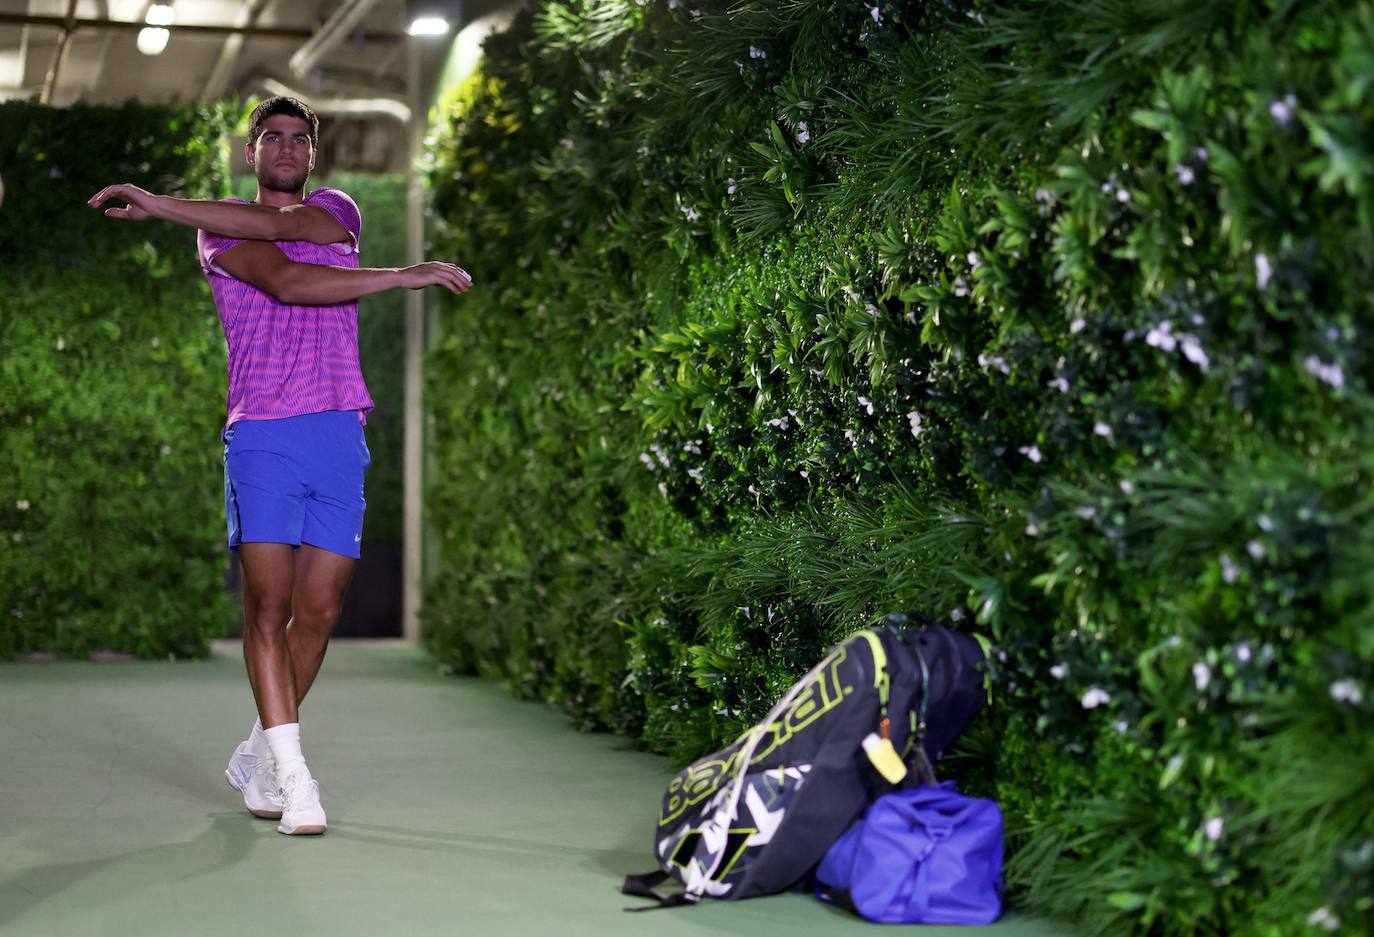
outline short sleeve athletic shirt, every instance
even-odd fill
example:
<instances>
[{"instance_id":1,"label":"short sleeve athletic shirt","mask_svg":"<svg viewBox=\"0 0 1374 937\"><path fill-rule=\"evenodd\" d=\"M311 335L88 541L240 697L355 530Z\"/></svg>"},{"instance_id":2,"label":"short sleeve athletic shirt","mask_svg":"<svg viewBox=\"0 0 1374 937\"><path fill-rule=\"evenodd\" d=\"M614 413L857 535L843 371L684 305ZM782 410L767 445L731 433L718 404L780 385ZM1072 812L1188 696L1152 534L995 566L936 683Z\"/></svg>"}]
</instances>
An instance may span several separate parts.
<instances>
[{"instance_id":1,"label":"short sleeve athletic shirt","mask_svg":"<svg viewBox=\"0 0 1374 937\"><path fill-rule=\"evenodd\" d=\"M234 278L215 264L220 254L243 241L200 230L197 240L201 265L208 279L228 345L228 426L240 420L276 419L332 410L358 410L362 421L373 405L359 366L358 303L329 306L286 305L246 282ZM303 202L324 208L350 233L352 241L325 245L302 241L274 242L290 261L353 268L359 267L360 212L351 197L336 189L317 188Z\"/></svg>"}]
</instances>

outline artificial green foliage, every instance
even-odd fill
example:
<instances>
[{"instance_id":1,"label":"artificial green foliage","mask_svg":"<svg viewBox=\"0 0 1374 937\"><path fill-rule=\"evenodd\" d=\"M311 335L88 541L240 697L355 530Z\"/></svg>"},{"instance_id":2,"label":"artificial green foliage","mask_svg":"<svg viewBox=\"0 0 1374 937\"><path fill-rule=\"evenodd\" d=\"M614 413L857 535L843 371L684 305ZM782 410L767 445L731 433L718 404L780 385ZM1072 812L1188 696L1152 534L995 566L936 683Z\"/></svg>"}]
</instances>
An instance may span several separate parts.
<instances>
[{"instance_id":1,"label":"artificial green foliage","mask_svg":"<svg viewBox=\"0 0 1374 937\"><path fill-rule=\"evenodd\" d=\"M359 302L359 356L364 379L374 403L365 431L371 461L366 478L367 510L365 536L366 542L400 544L403 538L403 461L405 337L404 292L393 290L364 297ZM406 182L400 174L334 173L310 179L306 191L321 187L337 188L347 193L358 205L362 217L361 264L367 267L396 267L405 265ZM258 187L254 176L235 177L231 186L234 196L253 201ZM234 138L239 144L245 138L241 134Z\"/></svg>"},{"instance_id":2,"label":"artificial green foliage","mask_svg":"<svg viewBox=\"0 0 1374 937\"><path fill-rule=\"evenodd\" d=\"M0 171L6 190L0 213L0 607L0 659L37 650L76 657L108 650L152 657L201 657L232 616L224 585L226 562L220 438L225 399L225 349L220 326L197 260L194 233L170 225L109 220L84 202L105 185L128 181L157 192L194 197L216 196L227 181L227 161L220 141L229 121L219 107L49 108L13 102L0 104Z\"/></svg>"},{"instance_id":3,"label":"artificial green foliage","mask_svg":"<svg viewBox=\"0 0 1374 937\"><path fill-rule=\"evenodd\" d=\"M524 697L551 700L584 726L614 728L683 760L718 746L752 723L831 643L887 612L910 607L992 639L993 704L943 765L970 791L996 796L1007 815L1011 901L1100 934L1358 934L1374 928L1374 558L1369 359L1374 262L1374 3L1208 0L956 2L548 1L487 42L483 69L446 101L433 176L439 248L474 273L474 290L451 305L427 374L439 469L427 505L443 551L426 593L425 638L438 659L459 670L501 675Z\"/></svg>"}]
</instances>

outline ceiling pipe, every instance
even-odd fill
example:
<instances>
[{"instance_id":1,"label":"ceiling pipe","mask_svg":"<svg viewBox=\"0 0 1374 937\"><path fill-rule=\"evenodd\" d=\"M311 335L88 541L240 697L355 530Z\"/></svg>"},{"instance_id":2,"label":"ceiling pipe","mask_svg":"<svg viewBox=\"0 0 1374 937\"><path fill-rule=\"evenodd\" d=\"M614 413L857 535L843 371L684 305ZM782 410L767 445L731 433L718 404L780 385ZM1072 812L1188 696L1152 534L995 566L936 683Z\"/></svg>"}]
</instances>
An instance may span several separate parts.
<instances>
[{"instance_id":1,"label":"ceiling pipe","mask_svg":"<svg viewBox=\"0 0 1374 937\"><path fill-rule=\"evenodd\" d=\"M363 20L376 4L377 0L344 0L343 4L331 15L291 57L288 63L293 73L304 76L319 62L321 58L342 41L350 36L356 26Z\"/></svg>"}]
</instances>

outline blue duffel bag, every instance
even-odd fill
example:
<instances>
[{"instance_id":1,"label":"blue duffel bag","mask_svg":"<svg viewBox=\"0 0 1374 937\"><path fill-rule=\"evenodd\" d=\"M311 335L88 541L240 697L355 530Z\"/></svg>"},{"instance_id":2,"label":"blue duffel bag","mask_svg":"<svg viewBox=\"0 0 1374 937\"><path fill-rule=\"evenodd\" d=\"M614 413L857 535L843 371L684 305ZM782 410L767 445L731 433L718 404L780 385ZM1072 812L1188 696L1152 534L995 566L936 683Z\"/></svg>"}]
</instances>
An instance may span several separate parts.
<instances>
[{"instance_id":1,"label":"blue duffel bag","mask_svg":"<svg viewBox=\"0 0 1374 937\"><path fill-rule=\"evenodd\" d=\"M994 801L960 795L952 781L930 786L921 786L884 794L829 848L816 873L818 897L878 923L900 923L982 925L995 921L1001 913L1003 834L1002 814Z\"/></svg>"}]
</instances>

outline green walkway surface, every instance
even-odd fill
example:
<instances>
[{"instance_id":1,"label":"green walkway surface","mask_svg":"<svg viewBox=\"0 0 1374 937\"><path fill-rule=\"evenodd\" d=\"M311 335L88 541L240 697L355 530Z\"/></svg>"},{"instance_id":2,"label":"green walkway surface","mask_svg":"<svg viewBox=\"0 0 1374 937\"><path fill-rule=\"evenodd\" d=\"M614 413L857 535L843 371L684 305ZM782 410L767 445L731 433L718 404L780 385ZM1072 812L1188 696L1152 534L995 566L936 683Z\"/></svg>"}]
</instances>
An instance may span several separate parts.
<instances>
[{"instance_id":1,"label":"green walkway surface","mask_svg":"<svg viewBox=\"0 0 1374 937\"><path fill-rule=\"evenodd\" d=\"M15 663L0 666L0 934L144 937L218 935L653 935L837 935L882 932L800 894L639 914L621 911L637 901L618 894L621 876L653 867L649 846L659 798L671 771L665 759L629 750L623 738L576 733L549 707L514 702L500 685L440 676L420 651L408 647L337 644L303 710L303 744L331 821L326 836L291 838L275 833L275 822L252 819L224 780L223 767L255 716L237 647L222 644L207 662ZM1059 937L1063 930L1014 916L982 931L993 937ZM940 937L975 933L965 928L928 927L912 933Z\"/></svg>"}]
</instances>

